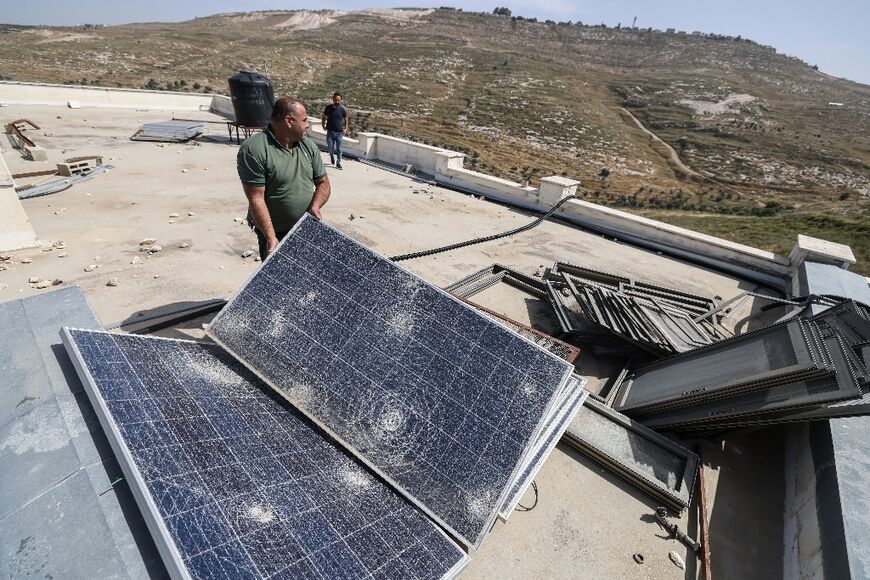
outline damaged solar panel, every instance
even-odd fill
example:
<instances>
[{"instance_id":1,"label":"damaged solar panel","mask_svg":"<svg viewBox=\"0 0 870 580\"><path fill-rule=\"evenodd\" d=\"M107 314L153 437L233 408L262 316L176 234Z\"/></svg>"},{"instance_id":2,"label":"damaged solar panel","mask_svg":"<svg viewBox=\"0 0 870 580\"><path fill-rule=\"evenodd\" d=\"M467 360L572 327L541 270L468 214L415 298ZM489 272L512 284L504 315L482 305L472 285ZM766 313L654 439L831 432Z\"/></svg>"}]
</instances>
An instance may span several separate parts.
<instances>
[{"instance_id":1,"label":"damaged solar panel","mask_svg":"<svg viewBox=\"0 0 870 580\"><path fill-rule=\"evenodd\" d=\"M63 340L74 361L164 559L176 578L445 578L454 576L468 562L465 553L424 515L336 445L324 433L218 346L186 341L64 329Z\"/></svg>"},{"instance_id":2,"label":"damaged solar panel","mask_svg":"<svg viewBox=\"0 0 870 580\"><path fill-rule=\"evenodd\" d=\"M480 546L558 395L572 374L572 366L321 222L305 216L212 323L207 332L237 358L261 375L269 384L469 546Z\"/></svg>"}]
</instances>

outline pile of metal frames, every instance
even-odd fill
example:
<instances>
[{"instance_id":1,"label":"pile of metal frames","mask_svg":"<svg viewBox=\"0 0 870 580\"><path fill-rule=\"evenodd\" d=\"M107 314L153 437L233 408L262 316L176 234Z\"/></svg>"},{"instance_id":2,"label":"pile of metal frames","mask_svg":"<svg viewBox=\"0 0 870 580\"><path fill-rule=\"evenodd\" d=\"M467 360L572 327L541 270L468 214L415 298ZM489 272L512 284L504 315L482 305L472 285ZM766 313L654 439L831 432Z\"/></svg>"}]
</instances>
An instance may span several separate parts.
<instances>
[{"instance_id":1,"label":"pile of metal frames","mask_svg":"<svg viewBox=\"0 0 870 580\"><path fill-rule=\"evenodd\" d=\"M625 342L658 356L667 356L685 352L715 343L733 335L719 323L723 315L715 299L655 285L608 273L592 270L558 261L545 275L545 290L565 333L580 340L613 346L614 339Z\"/></svg>"},{"instance_id":2,"label":"pile of metal frames","mask_svg":"<svg viewBox=\"0 0 870 580\"><path fill-rule=\"evenodd\" d=\"M202 133L204 129L205 123L192 121L171 120L157 123L145 123L141 127L130 139L137 141L170 142L185 142L196 137Z\"/></svg>"},{"instance_id":3,"label":"pile of metal frames","mask_svg":"<svg viewBox=\"0 0 870 580\"><path fill-rule=\"evenodd\" d=\"M498 264L494 264L457 281L443 289L459 298L469 298L499 283L507 284L541 300L547 299L544 283L538 279L521 273L508 267Z\"/></svg>"},{"instance_id":4,"label":"pile of metal frames","mask_svg":"<svg viewBox=\"0 0 870 580\"><path fill-rule=\"evenodd\" d=\"M843 301L837 305L810 318L795 318L638 368L621 383L616 400L616 408L651 428L693 432L698 434L736 427L870 414L870 373L867 368L866 344L870 339L870 308L854 301Z\"/></svg>"}]
</instances>

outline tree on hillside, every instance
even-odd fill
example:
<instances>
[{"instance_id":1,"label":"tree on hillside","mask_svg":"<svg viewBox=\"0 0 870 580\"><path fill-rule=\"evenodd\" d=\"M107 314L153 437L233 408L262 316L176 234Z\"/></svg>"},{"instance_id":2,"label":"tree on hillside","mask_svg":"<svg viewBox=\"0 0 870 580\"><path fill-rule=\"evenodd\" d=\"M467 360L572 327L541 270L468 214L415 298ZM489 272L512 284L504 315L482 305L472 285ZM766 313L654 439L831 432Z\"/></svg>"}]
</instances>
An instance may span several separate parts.
<instances>
[{"instance_id":1,"label":"tree on hillside","mask_svg":"<svg viewBox=\"0 0 870 580\"><path fill-rule=\"evenodd\" d=\"M495 15L504 16L510 17L512 13L510 9L506 7L496 7L493 11L494 16Z\"/></svg>"}]
</instances>

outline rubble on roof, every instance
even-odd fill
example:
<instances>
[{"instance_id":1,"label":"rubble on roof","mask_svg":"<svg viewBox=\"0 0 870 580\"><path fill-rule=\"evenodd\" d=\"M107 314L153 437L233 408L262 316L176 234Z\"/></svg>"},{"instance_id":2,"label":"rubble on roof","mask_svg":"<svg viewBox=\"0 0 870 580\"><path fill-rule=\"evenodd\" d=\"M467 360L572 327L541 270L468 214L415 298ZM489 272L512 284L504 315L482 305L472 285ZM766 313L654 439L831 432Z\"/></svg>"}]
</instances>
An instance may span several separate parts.
<instances>
[{"instance_id":1,"label":"rubble on roof","mask_svg":"<svg viewBox=\"0 0 870 580\"><path fill-rule=\"evenodd\" d=\"M98 165L85 171L79 166L80 173L61 179L35 185L27 185L15 188L18 199L26 199L48 195L63 191L78 183L89 180L98 175L113 169L113 165L108 164L106 165Z\"/></svg>"}]
</instances>

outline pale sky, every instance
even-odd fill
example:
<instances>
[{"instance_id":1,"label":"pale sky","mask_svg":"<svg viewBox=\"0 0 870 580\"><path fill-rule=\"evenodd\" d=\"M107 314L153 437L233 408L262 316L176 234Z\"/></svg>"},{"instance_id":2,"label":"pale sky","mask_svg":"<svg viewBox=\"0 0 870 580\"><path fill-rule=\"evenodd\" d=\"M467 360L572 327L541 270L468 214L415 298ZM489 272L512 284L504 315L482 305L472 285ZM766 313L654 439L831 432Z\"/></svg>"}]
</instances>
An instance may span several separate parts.
<instances>
[{"instance_id":1,"label":"pale sky","mask_svg":"<svg viewBox=\"0 0 870 580\"><path fill-rule=\"evenodd\" d=\"M339 0L329 3L321 3L287 0L153 0L133 3L101 0L52 0L30 1L0 0L0 23L67 25L84 23L105 24L162 21L180 21L221 12L240 12L271 9L326 9L351 10L369 7L420 7L451 6L471 11L490 12L497 6L507 6L516 15L561 21L581 21L586 24L630 25L636 15L638 27L669 28L741 36L775 47L779 52L797 57L829 74L870 85L870 0L711 0L614 0L593 2L582 0L498 0L492 3L462 0L431 0L427 2L412 0Z\"/></svg>"}]
</instances>

